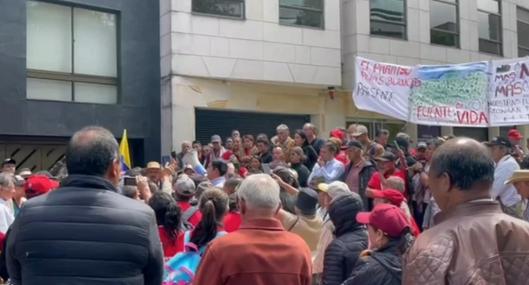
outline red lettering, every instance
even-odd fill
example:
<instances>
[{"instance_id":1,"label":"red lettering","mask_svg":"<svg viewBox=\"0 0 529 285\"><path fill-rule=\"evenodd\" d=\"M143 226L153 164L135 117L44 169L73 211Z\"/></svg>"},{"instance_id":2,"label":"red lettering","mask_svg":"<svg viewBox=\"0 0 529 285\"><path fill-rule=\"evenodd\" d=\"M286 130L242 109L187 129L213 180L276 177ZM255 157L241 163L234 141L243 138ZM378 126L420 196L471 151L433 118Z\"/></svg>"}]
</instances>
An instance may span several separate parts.
<instances>
[{"instance_id":1,"label":"red lettering","mask_svg":"<svg viewBox=\"0 0 529 285\"><path fill-rule=\"evenodd\" d=\"M457 115L458 123L463 124L479 125L488 124L488 118L484 112L469 111L465 111L459 112L458 110Z\"/></svg>"},{"instance_id":2,"label":"red lettering","mask_svg":"<svg viewBox=\"0 0 529 285\"><path fill-rule=\"evenodd\" d=\"M524 79L525 77L529 76L529 70L526 64L522 62L521 67L520 79Z\"/></svg>"}]
</instances>

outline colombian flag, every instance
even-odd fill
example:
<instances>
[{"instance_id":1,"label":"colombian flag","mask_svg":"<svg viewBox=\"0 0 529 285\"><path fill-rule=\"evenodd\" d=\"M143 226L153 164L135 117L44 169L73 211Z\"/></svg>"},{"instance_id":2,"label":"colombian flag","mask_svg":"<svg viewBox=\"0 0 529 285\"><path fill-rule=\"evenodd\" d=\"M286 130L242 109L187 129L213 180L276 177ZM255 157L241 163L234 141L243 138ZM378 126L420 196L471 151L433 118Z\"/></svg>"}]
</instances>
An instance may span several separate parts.
<instances>
[{"instance_id":1,"label":"colombian flag","mask_svg":"<svg viewBox=\"0 0 529 285\"><path fill-rule=\"evenodd\" d=\"M123 132L123 134L119 147L120 157L122 169L123 173L132 168L132 166L129 147L127 135L127 131L126 128Z\"/></svg>"}]
</instances>

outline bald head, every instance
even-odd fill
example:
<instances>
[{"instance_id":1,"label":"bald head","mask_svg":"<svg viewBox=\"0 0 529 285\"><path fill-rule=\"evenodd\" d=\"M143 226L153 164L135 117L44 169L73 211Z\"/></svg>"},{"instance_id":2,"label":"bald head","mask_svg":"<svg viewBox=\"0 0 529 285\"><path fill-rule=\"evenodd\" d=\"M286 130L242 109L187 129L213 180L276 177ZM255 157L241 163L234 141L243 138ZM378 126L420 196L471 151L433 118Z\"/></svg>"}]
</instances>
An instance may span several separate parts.
<instances>
[{"instance_id":1,"label":"bald head","mask_svg":"<svg viewBox=\"0 0 529 285\"><path fill-rule=\"evenodd\" d=\"M448 141L439 147L433 155L430 170L430 176L439 176L447 174L453 187L458 188L463 191L477 189L484 190L488 190L492 184L494 179L494 163L486 147L480 143L470 138L459 137Z\"/></svg>"},{"instance_id":2,"label":"bald head","mask_svg":"<svg viewBox=\"0 0 529 285\"><path fill-rule=\"evenodd\" d=\"M118 145L116 140L112 134L107 130L101 127L90 126L92 127L86 127L74 134L69 143L66 152L66 164L69 175L78 174L100 176L104 176L112 165L113 161L118 157Z\"/></svg>"}]
</instances>

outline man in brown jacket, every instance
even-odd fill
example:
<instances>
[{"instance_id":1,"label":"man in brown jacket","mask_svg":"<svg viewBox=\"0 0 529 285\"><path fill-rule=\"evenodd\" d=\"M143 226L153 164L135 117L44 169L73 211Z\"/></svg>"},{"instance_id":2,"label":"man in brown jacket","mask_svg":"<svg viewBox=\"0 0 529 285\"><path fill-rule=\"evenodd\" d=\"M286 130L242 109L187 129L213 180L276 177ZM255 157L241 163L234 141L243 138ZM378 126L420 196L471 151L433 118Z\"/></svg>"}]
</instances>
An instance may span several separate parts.
<instances>
[{"instance_id":1,"label":"man in brown jacket","mask_svg":"<svg viewBox=\"0 0 529 285\"><path fill-rule=\"evenodd\" d=\"M193 284L198 285L270 285L274 284L297 285L310 285L312 272L311 252L305 242L298 236L284 230L280 222L274 217L280 209L279 186L268 174L256 174L250 176L243 181L238 191L240 209L243 221L239 230L223 237L219 238L212 242L202 259Z\"/></svg>"},{"instance_id":2,"label":"man in brown jacket","mask_svg":"<svg viewBox=\"0 0 529 285\"><path fill-rule=\"evenodd\" d=\"M512 217L503 213L498 202L491 200L489 191L494 178L494 164L485 147L476 141L468 138L455 138L442 145L433 156L429 176L429 185L435 199L442 211L435 218L435 226L421 234L405 257L403 284L493 284L497 285L510 284L529 284L529 223Z\"/></svg>"}]
</instances>

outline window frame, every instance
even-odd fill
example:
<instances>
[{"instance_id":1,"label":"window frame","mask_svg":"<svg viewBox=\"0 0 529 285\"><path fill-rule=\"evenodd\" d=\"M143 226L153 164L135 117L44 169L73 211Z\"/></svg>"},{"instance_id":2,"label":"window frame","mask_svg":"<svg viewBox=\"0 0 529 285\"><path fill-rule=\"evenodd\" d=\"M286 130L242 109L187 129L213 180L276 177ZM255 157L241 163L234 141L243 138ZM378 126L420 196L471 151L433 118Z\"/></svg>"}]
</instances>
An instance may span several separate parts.
<instances>
[{"instance_id":1,"label":"window frame","mask_svg":"<svg viewBox=\"0 0 529 285\"><path fill-rule=\"evenodd\" d=\"M58 5L70 9L71 39L70 48L71 46L71 73L36 69L26 67L26 78L60 81L71 83L71 97L70 101L58 101L62 102L84 104L116 105L121 103L122 92L121 71L121 12L113 10L73 3L56 2L44 0L32 0L30 1ZM81 9L111 14L115 16L116 32L116 76L114 77L83 74L75 73L75 41L74 32L75 28L74 23L74 9ZM75 82L83 83L116 86L116 103L112 104L92 102L91 103L79 102L75 101ZM57 101L50 99L31 99L26 96L26 100L51 101ZM26 35L26 44L28 40Z\"/></svg>"},{"instance_id":2,"label":"window frame","mask_svg":"<svg viewBox=\"0 0 529 285\"><path fill-rule=\"evenodd\" d=\"M455 2L456 3L445 0L430 0L430 4L432 2L437 2L454 6L456 11L456 28L457 32L454 32L446 30L431 27L431 22L430 25L430 44L440 45L446 47L450 47L460 49L461 47L461 36L460 15L460 0L455 0ZM432 29L434 31L457 36L456 37L456 44L454 45L446 45L432 42L432 38L431 33ZM430 9L430 15L432 11Z\"/></svg>"},{"instance_id":3,"label":"window frame","mask_svg":"<svg viewBox=\"0 0 529 285\"><path fill-rule=\"evenodd\" d=\"M503 14L502 4L503 4L502 0L496 0L494 1L498 2L498 7L499 13L495 13L488 11L477 8L478 14L479 12L495 15L499 17L500 28L499 29L499 36L500 40L498 41L489 39L485 39L480 37L478 32L478 49L480 53L483 53L495 55L502 57L503 57L504 53L503 40L503 22L502 24L503 19L502 12ZM481 41L481 40L498 45L499 44L500 49L500 53L499 54L495 53L491 53L486 51L481 50L479 41ZM478 28L479 26L479 16L478 18ZM489 23L489 30L490 28L490 21Z\"/></svg>"},{"instance_id":4,"label":"window frame","mask_svg":"<svg viewBox=\"0 0 529 285\"><path fill-rule=\"evenodd\" d=\"M242 12L240 17L238 16L234 16L222 14L209 13L205 12L195 11L195 1L201 1L199 0L191 0L191 14L193 15L211 17L226 19L233 20L239 20L243 21L246 20L246 0L237 0L240 1L242 5L242 9L241 10ZM226 0L223 2L231 2ZM234 2L236 1L231 1Z\"/></svg>"},{"instance_id":5,"label":"window frame","mask_svg":"<svg viewBox=\"0 0 529 285\"><path fill-rule=\"evenodd\" d=\"M520 33L517 29L517 41L518 41L517 45L518 49L518 55L520 58L520 50L523 50L528 54L524 56L529 56L529 46L524 46L520 44L519 37ZM518 28L519 23L521 23L528 26L529 28L529 21L527 21L521 20L518 16L517 19L517 28ZM519 6L517 6L517 11L520 10L522 10L528 13L529 15L529 9ZM528 36L529 38L529 35Z\"/></svg>"},{"instance_id":6,"label":"window frame","mask_svg":"<svg viewBox=\"0 0 529 285\"><path fill-rule=\"evenodd\" d=\"M369 30L370 36L380 37L392 39L401 40L407 41L408 39L408 0L403 0L403 19L404 19L403 23L397 23L390 21L374 19L372 19L371 14L371 8L372 0L369 0ZM403 37L395 37L384 35L377 34L373 34L371 31L371 23L374 22L394 25L404 27L404 29L405 33L404 33Z\"/></svg>"},{"instance_id":7,"label":"window frame","mask_svg":"<svg viewBox=\"0 0 529 285\"><path fill-rule=\"evenodd\" d=\"M321 30L325 30L325 0L321 0L322 6L321 10L315 8L298 6L293 5L289 5L281 4L282 0L278 0L278 7L279 11L278 16L279 17L278 21L280 25L285 26L297 27L313 29ZM281 8L286 8L296 10L315 12L321 12L321 25L318 27L306 25L298 24L294 24L282 23L281 20ZM269 0L262 0L265 1L271 1Z\"/></svg>"}]
</instances>

